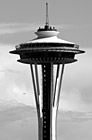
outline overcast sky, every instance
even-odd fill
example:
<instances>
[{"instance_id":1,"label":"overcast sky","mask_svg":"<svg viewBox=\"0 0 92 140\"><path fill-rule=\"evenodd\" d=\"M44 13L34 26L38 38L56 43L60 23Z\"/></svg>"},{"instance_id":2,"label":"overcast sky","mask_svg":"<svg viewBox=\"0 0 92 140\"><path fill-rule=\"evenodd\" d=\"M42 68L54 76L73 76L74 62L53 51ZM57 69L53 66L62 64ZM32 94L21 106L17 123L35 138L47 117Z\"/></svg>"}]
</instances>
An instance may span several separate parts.
<instances>
[{"instance_id":1,"label":"overcast sky","mask_svg":"<svg viewBox=\"0 0 92 140\"><path fill-rule=\"evenodd\" d=\"M92 4L91 0L75 0L77 1L71 0L47 0L49 4L49 17L50 25L54 25L60 33L58 37L77 44L81 47L79 48L86 51L86 54L77 55L75 58L79 60L73 64L66 65L63 79L62 90L60 100L60 110L69 111L76 112L74 111L81 112L85 112L87 113L92 112L92 46L91 48L92 40ZM31 78L30 69L29 65L24 65L17 62L18 56L13 55L9 54L9 51L14 50L15 45L24 42L28 41L36 37L35 32L39 26L44 26L45 20L45 6L46 0L4 0L0 0L0 100L15 100L21 103L28 105L35 106L34 97ZM71 123L65 124L61 122L60 130L62 128L62 136L64 140L70 140L73 135L78 133L81 139L85 132L88 137L84 137L84 140L92 140L92 134L89 135L89 131L92 127L89 122L85 124L82 121L80 125L76 123L76 129L72 127ZM73 130L73 134L72 132L65 138L65 126L71 127ZM80 132L75 130L81 126ZM84 130L82 129L87 126L88 129ZM67 131L68 134L68 128Z\"/></svg>"}]
</instances>

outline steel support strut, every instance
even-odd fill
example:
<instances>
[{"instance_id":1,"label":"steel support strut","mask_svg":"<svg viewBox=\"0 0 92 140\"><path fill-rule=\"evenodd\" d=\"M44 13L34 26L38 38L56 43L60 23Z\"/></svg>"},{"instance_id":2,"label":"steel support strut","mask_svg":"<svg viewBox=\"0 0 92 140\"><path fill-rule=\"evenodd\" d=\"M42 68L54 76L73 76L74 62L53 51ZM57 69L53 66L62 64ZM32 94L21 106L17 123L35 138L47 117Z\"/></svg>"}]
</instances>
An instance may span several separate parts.
<instances>
[{"instance_id":1,"label":"steel support strut","mask_svg":"<svg viewBox=\"0 0 92 140\"><path fill-rule=\"evenodd\" d=\"M39 86L38 77L38 73L37 64L35 64L35 75L34 72L32 64L30 64L31 72L33 84L34 91L36 104L37 111L38 119L38 136L39 140L42 140L42 133L43 135L42 131L43 127L42 123L42 119L40 107L39 97L40 93Z\"/></svg>"}]
</instances>

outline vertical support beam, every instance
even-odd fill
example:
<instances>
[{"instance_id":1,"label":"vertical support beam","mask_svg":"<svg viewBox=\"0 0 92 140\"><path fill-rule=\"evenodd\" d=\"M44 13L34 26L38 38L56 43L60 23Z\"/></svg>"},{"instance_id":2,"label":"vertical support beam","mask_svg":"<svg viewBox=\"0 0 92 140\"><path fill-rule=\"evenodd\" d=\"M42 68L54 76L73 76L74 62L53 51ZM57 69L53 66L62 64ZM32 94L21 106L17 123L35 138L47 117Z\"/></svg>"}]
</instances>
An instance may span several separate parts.
<instances>
[{"instance_id":1,"label":"vertical support beam","mask_svg":"<svg viewBox=\"0 0 92 140\"><path fill-rule=\"evenodd\" d=\"M40 93L39 82L38 73L37 64L35 62L35 68L36 80L37 89L38 95L39 97Z\"/></svg>"},{"instance_id":2,"label":"vertical support beam","mask_svg":"<svg viewBox=\"0 0 92 140\"><path fill-rule=\"evenodd\" d=\"M56 74L55 83L54 93L53 98L53 107L55 103L56 92L57 84L58 76L59 76L60 64L57 65L57 70Z\"/></svg>"},{"instance_id":3,"label":"vertical support beam","mask_svg":"<svg viewBox=\"0 0 92 140\"><path fill-rule=\"evenodd\" d=\"M52 107L53 91L53 64L51 63L44 63L46 64L42 64L42 68L43 80L43 140L52 140L52 120L51 122L52 118Z\"/></svg>"},{"instance_id":4,"label":"vertical support beam","mask_svg":"<svg viewBox=\"0 0 92 140\"><path fill-rule=\"evenodd\" d=\"M35 70L36 82L37 89L38 99L39 106L40 112L40 117L42 117L42 110L41 101L41 97L40 90L39 81L38 68L36 62L35 64Z\"/></svg>"},{"instance_id":5,"label":"vertical support beam","mask_svg":"<svg viewBox=\"0 0 92 140\"><path fill-rule=\"evenodd\" d=\"M62 81L64 69L64 64L62 64L62 69L60 69L60 66L57 66L56 78L56 82L55 87L56 85L55 89L56 87L57 89L57 80L60 73L59 82L59 87L57 92L56 93L56 89L54 91L53 105L52 114L52 132L53 136L52 140L56 140L57 138L57 118L58 110L59 102L61 87ZM61 74L60 72L61 70Z\"/></svg>"},{"instance_id":6,"label":"vertical support beam","mask_svg":"<svg viewBox=\"0 0 92 140\"><path fill-rule=\"evenodd\" d=\"M54 102L54 106L58 106L57 107L58 110L59 102L60 94L62 81L64 69L64 64L62 64L62 70L61 67L59 71L61 71L57 74L60 74L59 79L58 91L56 92Z\"/></svg>"},{"instance_id":7,"label":"vertical support beam","mask_svg":"<svg viewBox=\"0 0 92 140\"><path fill-rule=\"evenodd\" d=\"M31 74L32 74L33 88L34 88L35 100L36 101L37 115L38 115L38 138L39 138L39 140L42 140L42 129L43 129L43 125L42 125L42 118L41 118L41 114L40 114L40 104L39 104L39 96L38 96L37 87L36 87L37 86L35 81L34 71L33 71L33 67L32 64L30 64ZM37 78L37 75L36 75L36 78ZM35 71L37 71L35 70ZM37 73L36 73L37 74Z\"/></svg>"},{"instance_id":8,"label":"vertical support beam","mask_svg":"<svg viewBox=\"0 0 92 140\"><path fill-rule=\"evenodd\" d=\"M54 106L52 108L52 121L51 119L52 123L52 140L57 140L57 129L56 131L57 127L57 108L58 107Z\"/></svg>"},{"instance_id":9,"label":"vertical support beam","mask_svg":"<svg viewBox=\"0 0 92 140\"><path fill-rule=\"evenodd\" d=\"M31 74L32 76L33 86L35 98L37 111L38 111L39 106L38 95L37 93L35 80L33 68L32 64L30 64Z\"/></svg>"},{"instance_id":10,"label":"vertical support beam","mask_svg":"<svg viewBox=\"0 0 92 140\"><path fill-rule=\"evenodd\" d=\"M53 109L53 63L51 63L51 94L50 92L51 96L50 94L51 101L50 106L50 140L53 140L53 132L52 129L53 131L52 125L53 121L52 123L53 111L52 113Z\"/></svg>"},{"instance_id":11,"label":"vertical support beam","mask_svg":"<svg viewBox=\"0 0 92 140\"><path fill-rule=\"evenodd\" d=\"M64 65L66 64L62 64L62 69L60 77L59 89L58 92L57 105L57 112L58 110L59 104L60 94L62 81L64 70Z\"/></svg>"}]
</instances>

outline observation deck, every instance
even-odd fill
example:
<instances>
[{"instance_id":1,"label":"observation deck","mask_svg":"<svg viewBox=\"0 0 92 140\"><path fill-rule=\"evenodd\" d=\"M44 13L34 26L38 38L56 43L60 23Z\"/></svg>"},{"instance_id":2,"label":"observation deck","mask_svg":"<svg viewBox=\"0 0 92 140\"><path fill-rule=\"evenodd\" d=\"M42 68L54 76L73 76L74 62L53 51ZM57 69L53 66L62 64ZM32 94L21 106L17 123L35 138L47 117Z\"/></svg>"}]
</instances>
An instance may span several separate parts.
<instances>
[{"instance_id":1,"label":"observation deck","mask_svg":"<svg viewBox=\"0 0 92 140\"><path fill-rule=\"evenodd\" d=\"M37 36L37 38L25 43L20 44L16 46L16 50L9 52L11 53L20 55L20 59L18 61L22 63L29 64L36 64L34 63L40 64L47 63L60 64L64 64L71 63L77 61L74 57L75 57L75 54L85 53L83 52L85 51L79 50L79 46L77 44L60 39L57 36L59 33L55 27L53 27L49 26L48 8L48 3L46 3L46 23L44 27L43 28L39 27L39 29L35 33Z\"/></svg>"},{"instance_id":2,"label":"observation deck","mask_svg":"<svg viewBox=\"0 0 92 140\"><path fill-rule=\"evenodd\" d=\"M59 64L64 64L71 63L77 61L74 57L76 53L77 54L84 53L84 51L80 50L78 45L72 42L69 42L58 38L57 35L60 33L54 28L56 27L50 27L47 25L45 25L44 28L39 28L35 33L37 36L37 38L25 43L20 44L16 46L16 50L9 52L11 53L20 55L20 59L17 61L28 64L33 63L31 64L38 63L36 64L48 63Z\"/></svg>"}]
</instances>

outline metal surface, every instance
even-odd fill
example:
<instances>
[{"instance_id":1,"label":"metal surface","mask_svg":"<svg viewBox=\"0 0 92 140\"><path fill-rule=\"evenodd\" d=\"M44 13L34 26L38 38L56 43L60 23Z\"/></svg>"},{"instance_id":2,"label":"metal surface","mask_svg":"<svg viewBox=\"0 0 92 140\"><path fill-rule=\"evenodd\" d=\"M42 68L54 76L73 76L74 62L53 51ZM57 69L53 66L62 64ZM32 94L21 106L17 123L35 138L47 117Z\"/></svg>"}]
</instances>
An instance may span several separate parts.
<instances>
[{"instance_id":1,"label":"metal surface","mask_svg":"<svg viewBox=\"0 0 92 140\"><path fill-rule=\"evenodd\" d=\"M53 107L55 103L56 91L57 85L57 81L59 76L60 64L58 64L57 67L56 77L55 82L55 86L53 98Z\"/></svg>"},{"instance_id":2,"label":"metal surface","mask_svg":"<svg viewBox=\"0 0 92 140\"><path fill-rule=\"evenodd\" d=\"M60 96L61 87L62 81L64 70L64 64L62 64L62 68L60 76L60 81L59 85L58 96L56 104L57 104L57 108L58 110Z\"/></svg>"},{"instance_id":3,"label":"metal surface","mask_svg":"<svg viewBox=\"0 0 92 140\"><path fill-rule=\"evenodd\" d=\"M38 112L39 107L39 98L37 93L35 80L33 68L32 64L30 64L31 74L32 76L33 86L35 98L37 110ZM38 114L39 114L40 113L38 113Z\"/></svg>"},{"instance_id":4,"label":"metal surface","mask_svg":"<svg viewBox=\"0 0 92 140\"><path fill-rule=\"evenodd\" d=\"M38 96L40 95L39 81L38 74L37 64L35 62L35 69L36 81L37 88Z\"/></svg>"}]
</instances>

